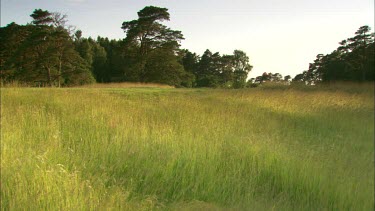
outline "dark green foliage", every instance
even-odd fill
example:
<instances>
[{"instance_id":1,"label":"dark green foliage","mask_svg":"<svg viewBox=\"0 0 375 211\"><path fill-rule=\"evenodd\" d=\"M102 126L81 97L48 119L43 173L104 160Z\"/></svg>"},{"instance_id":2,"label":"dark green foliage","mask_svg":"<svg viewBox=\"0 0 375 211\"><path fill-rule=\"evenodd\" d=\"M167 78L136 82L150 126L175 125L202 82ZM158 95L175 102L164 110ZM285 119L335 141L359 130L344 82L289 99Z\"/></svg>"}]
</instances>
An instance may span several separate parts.
<instances>
[{"instance_id":1,"label":"dark green foliage","mask_svg":"<svg viewBox=\"0 0 375 211\"><path fill-rule=\"evenodd\" d=\"M129 81L138 81L137 79L131 78L129 73L133 70L130 66L134 63L132 60L133 59L132 55L128 47L127 49L128 51L126 55L124 52L124 45L125 47L124 41L118 40L110 40L107 38L98 37L96 43L103 47L106 53L106 61L104 69L101 70L102 77L102 81L98 79L98 82L115 82L124 81L124 77Z\"/></svg>"},{"instance_id":2,"label":"dark green foliage","mask_svg":"<svg viewBox=\"0 0 375 211\"><path fill-rule=\"evenodd\" d=\"M190 52L190 51L186 49L181 51L182 55L183 53L182 57L181 62L184 67L185 71L195 74L197 74L196 72L198 68L198 63L200 59L198 55L195 53Z\"/></svg>"},{"instance_id":3,"label":"dark green foliage","mask_svg":"<svg viewBox=\"0 0 375 211\"><path fill-rule=\"evenodd\" d=\"M123 22L122 27L127 36L122 40L111 40L99 36L96 41L91 38L83 38L81 30L73 31L66 24L66 15L36 8L30 16L33 18L32 23L22 26L12 23L0 29L0 63L0 73L3 82L19 81L35 86L68 86L95 82L123 82L121 81L162 83L178 87L209 87L240 88L245 87L247 75L252 67L249 63L249 59L243 51L235 50L233 55L221 55L217 52L213 53L208 50L201 56L186 50L180 50L180 41L184 39L181 31L172 30L161 23L170 20L169 9L152 6L147 6L138 12L138 19Z\"/></svg>"},{"instance_id":4,"label":"dark green foliage","mask_svg":"<svg viewBox=\"0 0 375 211\"><path fill-rule=\"evenodd\" d=\"M256 87L261 84L264 83L271 82L275 84L282 84L289 85L290 83L291 76L289 75L288 75L283 78L282 74L278 73L264 72L261 76L258 76L255 78L250 79L247 83L247 87Z\"/></svg>"},{"instance_id":5,"label":"dark green foliage","mask_svg":"<svg viewBox=\"0 0 375 211\"><path fill-rule=\"evenodd\" d=\"M1 29L1 65L1 72L2 80L6 82L10 82L14 80L30 84L36 86L59 86L64 85L68 86L77 84L90 83L94 81L90 71L90 67L79 55L75 50L73 41L67 29L63 27L66 21L64 20L66 16L62 16L58 13L51 13L37 8L31 16L34 20L32 21L33 25L20 26L14 23L12 23Z\"/></svg>"},{"instance_id":6,"label":"dark green foliage","mask_svg":"<svg viewBox=\"0 0 375 211\"><path fill-rule=\"evenodd\" d=\"M244 52L236 50L233 55L226 55L222 56L218 53L213 53L207 49L201 57L187 50L179 50L179 43L183 38L181 32L172 30L161 24L162 21L169 20L168 9L150 6L138 11L138 19L124 22L122 28L126 34L124 41L123 61L125 61L123 68L123 79L127 81L153 82L164 83L171 85L187 87L234 87L238 88L245 87L247 75L251 69L248 58Z\"/></svg>"},{"instance_id":7,"label":"dark green foliage","mask_svg":"<svg viewBox=\"0 0 375 211\"><path fill-rule=\"evenodd\" d=\"M375 77L374 72L375 72L374 53L375 48L374 39L374 34L370 32L370 27L366 26L362 26L357 31L354 37L344 40L339 43L340 45L336 50L331 53L326 55L318 54L314 62L310 64L309 69L301 74L296 75L293 81L304 81L307 83L314 83L322 81L324 82L337 81L356 81L360 82L369 81L374 81Z\"/></svg>"},{"instance_id":8,"label":"dark green foliage","mask_svg":"<svg viewBox=\"0 0 375 211\"><path fill-rule=\"evenodd\" d=\"M77 51L78 51L80 55L87 63L91 68L90 68L97 82L103 82L108 81L107 76L106 78L107 64L107 54L105 49L91 38L85 39L87 38L79 38L77 37L81 37L81 32L79 31L75 35L77 38L75 41L75 47Z\"/></svg>"},{"instance_id":9,"label":"dark green foliage","mask_svg":"<svg viewBox=\"0 0 375 211\"><path fill-rule=\"evenodd\" d=\"M170 17L167 8L161 8L153 6L148 6L144 8L137 13L141 21L145 22L149 22L151 23L157 21L161 21L165 20L169 21L170 20L169 17Z\"/></svg>"},{"instance_id":10,"label":"dark green foliage","mask_svg":"<svg viewBox=\"0 0 375 211\"><path fill-rule=\"evenodd\" d=\"M16 23L12 22L5 27L1 27L0 30L0 75L4 83L5 82L10 82L15 80L15 76L16 72L14 66L14 56L17 51L20 47L22 42L26 39L30 32L32 27L34 27L30 25L24 26L17 25Z\"/></svg>"},{"instance_id":11,"label":"dark green foliage","mask_svg":"<svg viewBox=\"0 0 375 211\"><path fill-rule=\"evenodd\" d=\"M236 88L244 88L246 85L246 81L248 73L250 72L253 67L249 64L249 59L244 51L236 50L235 49L233 57L234 67L234 78L233 87Z\"/></svg>"},{"instance_id":12,"label":"dark green foliage","mask_svg":"<svg viewBox=\"0 0 375 211\"><path fill-rule=\"evenodd\" d=\"M169 9L152 6L148 6L138 12L138 19L123 22L122 27L127 36L122 40L110 40L106 38L98 37L96 41L91 38L83 38L81 30L73 31L66 27L66 15L36 8L30 16L33 18L32 23L22 26L12 23L0 29L1 40L0 59L0 72L3 82L19 81L35 86L68 86L95 82L123 82L121 81L162 83L178 87L208 87L241 88L246 87L246 78L252 67L249 63L249 59L243 51L235 50L233 55L222 55L218 52L214 53L207 49L202 56L200 56L187 50L180 50L180 41L184 39L181 31L172 30L161 23L170 20Z\"/></svg>"},{"instance_id":13,"label":"dark green foliage","mask_svg":"<svg viewBox=\"0 0 375 211\"><path fill-rule=\"evenodd\" d=\"M29 16L33 18L33 19L32 23L36 25L47 25L53 22L52 13L48 12L50 11L39 9L35 9L33 13Z\"/></svg>"},{"instance_id":14,"label":"dark green foliage","mask_svg":"<svg viewBox=\"0 0 375 211\"><path fill-rule=\"evenodd\" d=\"M220 73L222 86L226 88L231 88L233 85L234 76L234 72L233 70L234 66L233 59L234 59L233 55L223 55L221 59L221 69ZM247 78L247 73L246 76Z\"/></svg>"},{"instance_id":15,"label":"dark green foliage","mask_svg":"<svg viewBox=\"0 0 375 211\"><path fill-rule=\"evenodd\" d=\"M145 70L144 77L143 75L144 82L149 82L166 84L174 86L180 86L183 80L183 78L186 73L183 67L177 60L175 55L171 54L172 52L160 49L152 52L148 57L144 68Z\"/></svg>"},{"instance_id":16,"label":"dark green foliage","mask_svg":"<svg viewBox=\"0 0 375 211\"><path fill-rule=\"evenodd\" d=\"M218 75L218 71L215 67L215 61L217 65L217 61L220 56L217 52L214 56L211 52L211 51L207 49L202 56L200 62L199 60L198 68L196 72L197 82L197 86L200 87L214 87L218 86L218 80L219 82Z\"/></svg>"},{"instance_id":17,"label":"dark green foliage","mask_svg":"<svg viewBox=\"0 0 375 211\"><path fill-rule=\"evenodd\" d=\"M273 80L272 76L274 75L270 72L271 73L264 72L262 75L255 78L255 83L260 84L266 82L272 81Z\"/></svg>"},{"instance_id":18,"label":"dark green foliage","mask_svg":"<svg viewBox=\"0 0 375 211\"><path fill-rule=\"evenodd\" d=\"M185 72L184 68L179 62L178 54L179 50L179 43L183 38L182 32L173 30L161 24L162 21L169 20L169 14L167 9L152 6L148 6L138 12L138 19L130 21L123 22L122 28L126 34L126 38L124 40L124 49L122 58L125 62L122 69L123 79L127 81L153 82L164 83L171 85L180 86L182 82L188 80L187 84L192 84L190 77L186 77L190 74Z\"/></svg>"},{"instance_id":19,"label":"dark green foliage","mask_svg":"<svg viewBox=\"0 0 375 211\"><path fill-rule=\"evenodd\" d=\"M31 85L68 86L93 82L120 82L124 81L164 83L178 87L208 87L235 88L254 87L266 81L289 83L291 78L288 74L283 80L281 73L267 73L247 81L248 74L252 69L247 54L240 50L235 50L232 55L222 55L218 52L214 53L207 49L202 56L185 49L180 50L180 41L184 39L181 31L173 30L161 23L170 20L170 15L167 8L148 6L138 12L138 19L123 22L122 28L127 36L122 40L111 40L99 36L97 40L82 37L82 30L72 31L70 27L65 25L67 16L59 13L40 9L35 9L31 15L32 19L31 23L23 26L12 23L0 28L0 74L2 82L20 81ZM310 64L309 69L295 76L293 81L311 84L323 81L374 81L375 75L374 34L370 32L370 27L362 26L357 31L354 37L341 41L339 47L330 54L325 55L321 54Z\"/></svg>"},{"instance_id":20,"label":"dark green foliage","mask_svg":"<svg viewBox=\"0 0 375 211\"><path fill-rule=\"evenodd\" d=\"M248 73L251 71L252 67L249 63L249 59L243 51L237 50L234 51L233 55L224 55L222 56L217 52L213 54L210 50L207 49L202 56L198 62L194 62L194 60L198 60L199 57L194 54L187 53L183 59L184 68L195 74L196 78L196 87L212 87L235 88L242 88L246 86L246 81ZM195 57L194 59L187 57Z\"/></svg>"},{"instance_id":21,"label":"dark green foliage","mask_svg":"<svg viewBox=\"0 0 375 211\"><path fill-rule=\"evenodd\" d=\"M128 45L136 44L139 48L139 52L142 56L146 56L151 51L156 49L163 48L173 50L178 50L180 40L184 39L180 31L175 31L170 29L160 23L160 22L165 20L169 20L169 14L166 8L162 8L150 6L145 8L138 12L138 18L139 19L125 22L124 21L121 28L123 29L126 34L125 42Z\"/></svg>"}]
</instances>

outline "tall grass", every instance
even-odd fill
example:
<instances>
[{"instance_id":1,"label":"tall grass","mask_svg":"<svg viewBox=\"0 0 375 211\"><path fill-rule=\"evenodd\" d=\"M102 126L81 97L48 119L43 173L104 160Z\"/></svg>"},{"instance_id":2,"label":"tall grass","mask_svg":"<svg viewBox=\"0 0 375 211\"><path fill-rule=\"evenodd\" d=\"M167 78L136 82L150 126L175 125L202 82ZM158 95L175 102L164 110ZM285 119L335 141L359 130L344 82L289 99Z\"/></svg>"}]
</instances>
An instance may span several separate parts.
<instances>
[{"instance_id":1,"label":"tall grass","mask_svg":"<svg viewBox=\"0 0 375 211\"><path fill-rule=\"evenodd\" d=\"M132 82L123 82L119 83L99 83L89 84L81 86L78 87L83 88L81 87L85 88L174 88L173 86L165 85L166 84L150 83Z\"/></svg>"},{"instance_id":2,"label":"tall grass","mask_svg":"<svg viewBox=\"0 0 375 211\"><path fill-rule=\"evenodd\" d=\"M357 92L321 87L306 90L298 88L268 88L241 90L221 90L141 88L123 89L116 88L104 89L77 88L73 89L34 89L10 88L2 89L1 152L1 206L3 210L23 209L32 210L49 209L82 210L96 209L139 210L161 209L166 210L214 210L225 209L248 210L372 210L374 206L374 141L374 93L371 86L360 87L351 85Z\"/></svg>"}]
</instances>

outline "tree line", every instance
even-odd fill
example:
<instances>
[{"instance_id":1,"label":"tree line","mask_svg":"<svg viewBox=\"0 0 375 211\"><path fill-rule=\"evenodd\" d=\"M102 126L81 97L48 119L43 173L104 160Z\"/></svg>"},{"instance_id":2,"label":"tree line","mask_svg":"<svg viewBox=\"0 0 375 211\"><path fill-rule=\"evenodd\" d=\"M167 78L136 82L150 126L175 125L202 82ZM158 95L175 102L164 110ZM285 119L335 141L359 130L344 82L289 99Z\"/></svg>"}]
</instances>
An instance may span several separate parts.
<instances>
[{"instance_id":1,"label":"tree line","mask_svg":"<svg viewBox=\"0 0 375 211\"><path fill-rule=\"evenodd\" d=\"M13 22L0 29L0 61L1 75L3 82L7 82L15 80L27 83L48 85L50 86L54 85L58 86L72 84L81 84L93 82L94 79L90 71L90 66L80 55L75 48L75 44L70 36L69 29L66 25L66 17L58 13L52 13L38 9L30 16L34 19L30 24L24 25L18 25Z\"/></svg>"},{"instance_id":2,"label":"tree line","mask_svg":"<svg viewBox=\"0 0 375 211\"><path fill-rule=\"evenodd\" d=\"M82 31L73 29L67 25L67 16L60 13L39 9L35 9L31 15L32 21L25 25L19 25L13 22L0 29L0 72L3 83L18 81L35 86L71 86L97 82L148 82L161 83L179 87L229 87L240 88L246 86L246 78L252 67L249 63L249 59L245 52L236 49L232 55L222 55L206 50L202 56L180 48L180 43L184 38L181 31L173 30L162 24L162 22L171 20L167 9L153 6L147 6L138 12L138 20L124 21L121 27L125 34L125 38L117 40L99 37L95 40L90 37L86 38L82 36Z\"/></svg>"},{"instance_id":3,"label":"tree line","mask_svg":"<svg viewBox=\"0 0 375 211\"><path fill-rule=\"evenodd\" d=\"M375 81L375 58L374 51L375 53L374 33L371 33L371 28L368 26L361 26L355 33L354 37L348 38L339 42L340 46L331 53L326 55L318 54L314 62L309 64L309 68L293 78L289 75L284 77L279 73L264 72L262 75L250 79L247 83L247 87L255 87L262 83L271 82L288 84L304 82L306 84L310 85L320 83L328 83L334 81L351 81L358 82Z\"/></svg>"},{"instance_id":4,"label":"tree line","mask_svg":"<svg viewBox=\"0 0 375 211\"><path fill-rule=\"evenodd\" d=\"M331 53L326 55L318 54L313 62L309 64L308 70L302 72L294 77L293 81L303 81L308 84L323 82L340 81L354 81L358 82L375 81L375 57L374 50L375 52L374 34L369 26L362 26L355 32L355 36L341 41L338 48Z\"/></svg>"},{"instance_id":5,"label":"tree line","mask_svg":"<svg viewBox=\"0 0 375 211\"><path fill-rule=\"evenodd\" d=\"M264 73L260 76L247 80L248 73L252 70L253 66L249 63L249 58L244 51L235 50L229 55L222 55L218 52L212 52L208 49L201 55L180 48L180 43L184 38L181 31L171 29L161 23L171 20L167 9L153 6L147 6L138 12L138 19L123 22L121 26L125 34L124 39L110 39L100 36L95 39L82 37L82 30L76 30L67 24L67 16L60 13L39 9L35 9L31 15L32 21L25 25L19 25L14 22L0 28L0 74L3 84L17 81L34 86L73 86L97 82L101 83L114 82L149 82L166 84L177 87L213 87L234 88L253 87L268 81L290 83L292 78L289 74L283 78L280 73ZM338 49L327 55L319 54L314 62L310 64L309 69L293 78L294 82L304 81L308 83L314 83L339 80L360 81L374 81L374 34L370 32L370 27L364 25L356 32L354 37L342 41Z\"/></svg>"}]
</instances>

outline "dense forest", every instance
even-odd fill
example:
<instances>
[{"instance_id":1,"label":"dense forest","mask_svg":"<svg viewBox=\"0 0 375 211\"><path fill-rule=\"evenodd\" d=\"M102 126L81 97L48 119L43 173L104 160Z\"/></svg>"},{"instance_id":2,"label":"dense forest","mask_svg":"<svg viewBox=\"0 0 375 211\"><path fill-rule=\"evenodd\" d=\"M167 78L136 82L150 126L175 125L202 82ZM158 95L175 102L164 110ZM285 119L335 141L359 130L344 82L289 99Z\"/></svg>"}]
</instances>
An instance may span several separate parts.
<instances>
[{"instance_id":1,"label":"dense forest","mask_svg":"<svg viewBox=\"0 0 375 211\"><path fill-rule=\"evenodd\" d=\"M152 6L147 6L138 12L138 19L123 22L121 27L126 35L124 39L117 40L100 37L96 39L82 37L82 30L76 30L67 24L67 16L60 13L37 9L31 14L32 22L25 25L19 25L14 22L0 28L0 74L3 83L20 82L33 86L73 86L97 82L101 83L114 82L149 82L166 84L177 87L212 87L235 88L251 87L267 81L288 82L292 79L290 75L283 77L278 73L265 73L258 77L247 80L248 73L252 70L252 66L249 62L249 58L244 51L236 50L230 55L222 55L218 52L214 53L207 49L201 56L186 49L180 49L180 43L184 38L181 31L173 30L161 23L170 20L168 9ZM303 81L310 83L339 80L360 81L374 81L374 37L368 26L363 26L356 32L356 36L340 42L340 47L330 54L326 55L319 54L308 70L296 76L292 81Z\"/></svg>"}]
</instances>

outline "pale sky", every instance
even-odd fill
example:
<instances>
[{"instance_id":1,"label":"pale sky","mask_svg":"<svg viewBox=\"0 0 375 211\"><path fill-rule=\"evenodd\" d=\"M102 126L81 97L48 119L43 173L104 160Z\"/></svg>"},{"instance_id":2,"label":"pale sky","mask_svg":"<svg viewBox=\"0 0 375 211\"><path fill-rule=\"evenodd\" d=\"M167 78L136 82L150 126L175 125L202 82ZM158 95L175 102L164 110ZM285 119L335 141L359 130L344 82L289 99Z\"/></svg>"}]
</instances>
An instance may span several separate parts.
<instances>
[{"instance_id":1,"label":"pale sky","mask_svg":"<svg viewBox=\"0 0 375 211\"><path fill-rule=\"evenodd\" d=\"M1 27L5 26L10 23L25 24L32 21L29 15L38 8L68 15L69 24L75 26L83 31L83 36L96 38L98 35L112 39L121 39L126 36L121 29L122 22L136 19L138 11L150 5L168 8L171 20L165 24L175 30L181 30L185 38L182 42L182 47L201 55L206 49L223 54L230 54L236 49L245 51L250 58L250 62L254 67L249 77L254 77L266 72L280 73L284 76L289 74L293 76L307 69L318 53L328 54L337 48L340 41L353 36L355 32L360 26L368 25L374 30L374 0L232 0L228 1L222 0L94 0L1 0Z\"/></svg>"}]
</instances>

